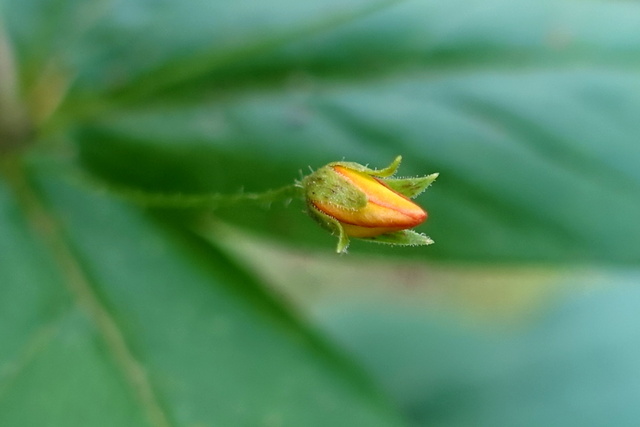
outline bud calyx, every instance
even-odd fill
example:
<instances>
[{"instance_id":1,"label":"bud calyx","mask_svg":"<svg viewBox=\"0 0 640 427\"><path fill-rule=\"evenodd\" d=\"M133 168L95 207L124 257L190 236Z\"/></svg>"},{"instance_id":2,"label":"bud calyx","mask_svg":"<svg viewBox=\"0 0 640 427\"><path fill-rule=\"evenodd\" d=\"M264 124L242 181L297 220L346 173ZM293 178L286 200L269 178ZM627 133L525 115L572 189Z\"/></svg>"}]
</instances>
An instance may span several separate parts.
<instances>
[{"instance_id":1,"label":"bud calyx","mask_svg":"<svg viewBox=\"0 0 640 427\"><path fill-rule=\"evenodd\" d=\"M339 236L337 252L341 253L346 252L350 237L360 238L383 243L403 245L424 245L434 243L429 237L409 230L427 220L427 212L410 200L426 189L438 177L437 173L422 177L408 178L391 178L395 173L402 159L399 155L387 168L376 170L353 162L333 162L305 177L301 182L310 215L324 227Z\"/></svg>"}]
</instances>

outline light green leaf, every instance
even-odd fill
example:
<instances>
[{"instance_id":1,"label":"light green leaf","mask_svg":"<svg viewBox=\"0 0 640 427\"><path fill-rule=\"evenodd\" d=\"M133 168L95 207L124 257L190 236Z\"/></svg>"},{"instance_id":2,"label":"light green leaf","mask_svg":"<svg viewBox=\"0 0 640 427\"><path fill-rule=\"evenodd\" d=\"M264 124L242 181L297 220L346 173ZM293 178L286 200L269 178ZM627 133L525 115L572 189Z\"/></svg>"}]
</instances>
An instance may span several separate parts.
<instances>
[{"instance_id":1,"label":"light green leaf","mask_svg":"<svg viewBox=\"0 0 640 427\"><path fill-rule=\"evenodd\" d=\"M636 400L639 391L640 377L636 362L640 356L640 335L634 321L639 306L638 271L619 274L600 272L601 284L590 292L566 295L550 307L545 306L527 319L516 323L494 323L462 316L450 307L417 307L410 304L364 304L353 302L315 308L320 324L364 363L392 393L406 413L411 414L412 425L418 427L436 425L446 427L516 425L526 427L556 424L567 426L633 425L640 415Z\"/></svg>"},{"instance_id":2,"label":"light green leaf","mask_svg":"<svg viewBox=\"0 0 640 427\"><path fill-rule=\"evenodd\" d=\"M0 254L0 335L3 345L0 351L0 424L10 426L115 426L271 425L294 426L356 425L399 426L402 421L356 369L308 330L257 282L218 250L189 233L177 229L164 219L64 183L53 169L38 163L36 176L27 177L13 164L4 166L11 185L0 183Z\"/></svg>"}]
</instances>

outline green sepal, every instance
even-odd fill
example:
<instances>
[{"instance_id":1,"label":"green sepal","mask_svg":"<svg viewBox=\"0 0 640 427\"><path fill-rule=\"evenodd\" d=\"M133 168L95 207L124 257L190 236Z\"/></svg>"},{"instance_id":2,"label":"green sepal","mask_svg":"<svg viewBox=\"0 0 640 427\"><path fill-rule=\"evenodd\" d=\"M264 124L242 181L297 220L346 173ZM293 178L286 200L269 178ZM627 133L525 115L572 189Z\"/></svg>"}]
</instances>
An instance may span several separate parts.
<instances>
[{"instance_id":1,"label":"green sepal","mask_svg":"<svg viewBox=\"0 0 640 427\"><path fill-rule=\"evenodd\" d=\"M338 242L336 250L337 253L346 253L349 245L350 241L341 223L334 218L320 211L312 205L309 205L308 208L310 216L324 228L336 235L338 235Z\"/></svg>"},{"instance_id":2,"label":"green sepal","mask_svg":"<svg viewBox=\"0 0 640 427\"><path fill-rule=\"evenodd\" d=\"M432 239L424 234L418 233L412 230L402 230L396 232L384 234L378 236L362 239L374 242L394 245L415 246L429 245L435 243Z\"/></svg>"},{"instance_id":3,"label":"green sepal","mask_svg":"<svg viewBox=\"0 0 640 427\"><path fill-rule=\"evenodd\" d=\"M338 230L339 230L338 243L336 249L337 254L342 254L346 253L350 242L349 238L341 224L338 221L334 220L336 222Z\"/></svg>"},{"instance_id":4,"label":"green sepal","mask_svg":"<svg viewBox=\"0 0 640 427\"><path fill-rule=\"evenodd\" d=\"M415 198L429 187L436 179L439 175L437 172L426 176L410 178L395 178L385 179L384 183L393 190L409 198Z\"/></svg>"},{"instance_id":5,"label":"green sepal","mask_svg":"<svg viewBox=\"0 0 640 427\"><path fill-rule=\"evenodd\" d=\"M350 181L338 174L328 165L321 168L304 178L302 182L302 186L306 193L307 200L334 204L346 209L355 210L365 207L367 203L367 198L366 194L353 185Z\"/></svg>"},{"instance_id":6,"label":"green sepal","mask_svg":"<svg viewBox=\"0 0 640 427\"><path fill-rule=\"evenodd\" d=\"M402 156L398 155L390 165L385 168L381 169L372 169L357 163L351 162L334 162L329 164L329 166L338 165L367 174L371 176L379 177L384 178L389 177L395 174L402 160Z\"/></svg>"}]
</instances>

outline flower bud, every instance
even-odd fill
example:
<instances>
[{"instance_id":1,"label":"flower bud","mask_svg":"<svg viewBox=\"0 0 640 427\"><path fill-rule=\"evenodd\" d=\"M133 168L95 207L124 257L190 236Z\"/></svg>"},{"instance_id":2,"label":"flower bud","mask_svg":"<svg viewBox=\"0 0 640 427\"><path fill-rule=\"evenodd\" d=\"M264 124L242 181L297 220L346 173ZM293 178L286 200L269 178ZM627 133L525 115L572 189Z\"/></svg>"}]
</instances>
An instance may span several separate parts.
<instances>
[{"instance_id":1,"label":"flower bud","mask_svg":"<svg viewBox=\"0 0 640 427\"><path fill-rule=\"evenodd\" d=\"M350 236L384 243L406 245L421 245L433 243L429 237L408 230L426 221L427 212L410 200L422 192L437 178L438 174L414 178L390 178L398 168L402 157L398 156L390 166L381 170L373 170L356 163L346 162L333 162L319 169L303 179L301 185L304 191L310 215L323 226L339 236L337 252L346 252Z\"/></svg>"}]
</instances>

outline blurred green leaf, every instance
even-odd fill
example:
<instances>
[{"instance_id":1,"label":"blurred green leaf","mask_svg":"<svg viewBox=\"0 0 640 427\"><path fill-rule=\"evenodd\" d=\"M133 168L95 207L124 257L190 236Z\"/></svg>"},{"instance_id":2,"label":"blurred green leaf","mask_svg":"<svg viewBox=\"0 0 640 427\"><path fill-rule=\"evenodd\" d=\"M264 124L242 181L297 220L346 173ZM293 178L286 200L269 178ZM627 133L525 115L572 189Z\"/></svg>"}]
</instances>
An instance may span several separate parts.
<instances>
[{"instance_id":1,"label":"blurred green leaf","mask_svg":"<svg viewBox=\"0 0 640 427\"><path fill-rule=\"evenodd\" d=\"M600 286L580 295L575 287L557 303L547 307L527 322L496 325L474 321L453 311L435 313L416 307L388 304L384 306L351 302L316 308L318 322L367 366L395 397L416 426L530 426L553 425L574 426L635 426L640 413L636 400L640 392L640 373L637 362L640 357L640 334L637 319L640 292L637 287L639 271L601 273Z\"/></svg>"},{"instance_id":2,"label":"blurred green leaf","mask_svg":"<svg viewBox=\"0 0 640 427\"><path fill-rule=\"evenodd\" d=\"M125 426L262 425L266 426L337 425L397 426L402 424L389 405L352 366L293 318L251 278L213 247L151 215L119 204L107 197L86 193L61 181L51 169L40 166L34 185L24 180L20 171L9 173L12 188L1 182L0 192L0 341L0 426Z\"/></svg>"},{"instance_id":3,"label":"blurred green leaf","mask_svg":"<svg viewBox=\"0 0 640 427\"><path fill-rule=\"evenodd\" d=\"M84 99L111 93L128 99L152 93L167 86L195 78L214 69L248 59L292 41L313 36L397 2L386 0L351 0L347 2L331 0L320 3L276 0L258 4L249 0L226 0L220 1L192 0L186 3L167 0L123 2L112 0L59 0L54 2L43 0L29 0L22 2L11 2L4 8L7 22L25 68L35 73L44 64L51 62L74 71L72 95L68 101L77 101L76 96Z\"/></svg>"},{"instance_id":4,"label":"blurred green leaf","mask_svg":"<svg viewBox=\"0 0 640 427\"><path fill-rule=\"evenodd\" d=\"M257 191L287 184L311 168L344 158L383 166L399 153L406 159L400 174L442 173L439 182L421 198L432 216L423 229L438 245L410 252L437 258L488 261L582 261L633 262L640 259L636 242L640 236L635 220L640 214L640 177L635 166L640 159L637 138L640 128L634 112L640 109L639 56L640 27L630 21L640 13L638 4L602 2L409 2L376 7L300 37L282 39L250 54L239 48L222 63L205 61L198 73L190 68L191 60L219 53L219 47L202 47L172 63L171 75L181 75L179 81L159 84L138 99L124 101L113 91L99 116L79 122L77 137L85 166L114 181L158 191ZM220 216L281 238L327 246L330 240L296 210L276 207L271 212L219 211ZM317 22L337 20L335 10L328 8L313 16ZM284 22L274 34L286 34L293 27ZM74 115L72 103L66 113Z\"/></svg>"},{"instance_id":5,"label":"blurred green leaf","mask_svg":"<svg viewBox=\"0 0 640 427\"><path fill-rule=\"evenodd\" d=\"M383 166L401 153L405 160L399 173L410 176L441 172L438 182L418 200L429 210L430 220L420 229L436 240L434 247L404 250L355 244L352 250L453 261L635 264L639 260L640 138L640 5L633 2L541 0L360 0L315 2L227 0L48 0L0 1L0 166L7 177L0 185L0 426L176 425L351 426L403 425L394 409L366 378L293 316L245 271L259 263L237 265L219 248L232 246L214 225L221 219L283 241L332 251L335 241L304 215L301 201L261 207L217 209L215 219L193 232L175 212L148 211L67 181L70 160L113 185L173 193L260 191L289 184L311 168L342 159ZM482 334L423 313L394 313L391 297L387 309L346 304L322 319L325 331L340 341L389 390L416 425L546 425L561 419L568 424L623 424L635 419L638 348L632 313L638 305L636 292L622 288L562 306L526 331ZM313 279L306 270L299 287L314 287ZM13 151L21 143L32 150Z\"/></svg>"}]
</instances>

